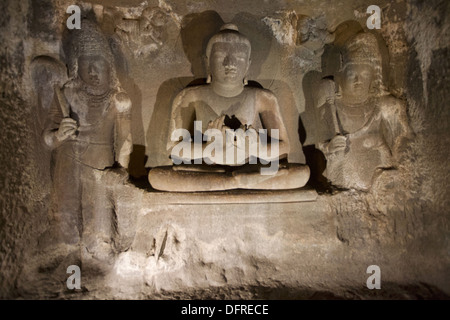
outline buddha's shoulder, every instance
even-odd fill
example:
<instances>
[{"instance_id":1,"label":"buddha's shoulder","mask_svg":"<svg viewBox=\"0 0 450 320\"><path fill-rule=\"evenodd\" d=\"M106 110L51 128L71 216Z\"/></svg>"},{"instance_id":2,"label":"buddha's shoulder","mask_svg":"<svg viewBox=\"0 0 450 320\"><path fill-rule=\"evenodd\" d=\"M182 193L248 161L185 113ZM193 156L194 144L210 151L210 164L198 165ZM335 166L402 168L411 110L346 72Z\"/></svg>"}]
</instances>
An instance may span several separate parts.
<instances>
[{"instance_id":1,"label":"buddha's shoulder","mask_svg":"<svg viewBox=\"0 0 450 320\"><path fill-rule=\"evenodd\" d=\"M185 88L178 93L177 97L186 97L184 98L195 97L204 96L210 94L211 94L212 89L210 85L204 84L206 85L199 85Z\"/></svg>"},{"instance_id":2,"label":"buddha's shoulder","mask_svg":"<svg viewBox=\"0 0 450 320\"><path fill-rule=\"evenodd\" d=\"M185 88L180 91L176 96L174 100L174 104L179 105L185 105L198 100L206 97L211 94L211 89L210 85L197 85L199 86L194 86Z\"/></svg>"},{"instance_id":3,"label":"buddha's shoulder","mask_svg":"<svg viewBox=\"0 0 450 320\"><path fill-rule=\"evenodd\" d=\"M266 101L267 102L276 103L277 99L273 92L267 89L255 87L245 87L245 91L246 91L248 95L250 95L254 97L256 101L262 102Z\"/></svg>"}]
</instances>

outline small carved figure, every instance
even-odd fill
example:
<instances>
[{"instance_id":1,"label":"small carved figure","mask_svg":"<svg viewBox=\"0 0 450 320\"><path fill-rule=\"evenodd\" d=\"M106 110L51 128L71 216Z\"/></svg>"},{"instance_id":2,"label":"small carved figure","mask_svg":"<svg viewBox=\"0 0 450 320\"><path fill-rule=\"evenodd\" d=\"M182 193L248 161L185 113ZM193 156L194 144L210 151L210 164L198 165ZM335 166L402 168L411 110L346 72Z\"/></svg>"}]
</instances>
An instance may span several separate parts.
<instances>
[{"instance_id":1,"label":"small carved figure","mask_svg":"<svg viewBox=\"0 0 450 320\"><path fill-rule=\"evenodd\" d=\"M45 144L52 150L52 178L53 182L52 199L53 222L46 240L69 245L80 246L89 254L98 259L109 259L113 252L112 246L115 233L115 222L113 206L106 187L101 185L98 181L102 170L113 167L117 163L119 167L127 168L132 147L130 126L131 102L128 96L122 89L116 75L113 56L107 40L94 23L84 20L81 29L72 31L67 54L69 70L69 79L62 88L55 86L55 99L50 111L43 137Z\"/></svg>"},{"instance_id":2,"label":"small carved figure","mask_svg":"<svg viewBox=\"0 0 450 320\"><path fill-rule=\"evenodd\" d=\"M325 175L333 185L344 188L352 188L362 190L369 190L374 178L384 169L394 168L400 159L401 154L412 134L408 121L404 102L392 96L383 89L381 67L381 56L375 36L369 33L358 33L347 41L341 54L341 69L334 79L323 79L316 94L322 127L318 139L318 147L324 154L327 160Z\"/></svg>"},{"instance_id":3,"label":"small carved figure","mask_svg":"<svg viewBox=\"0 0 450 320\"><path fill-rule=\"evenodd\" d=\"M139 19L124 19L116 26L116 31L125 41L133 52L136 57L145 57L159 49L163 45L166 36L165 31L165 27L168 21L167 13L158 7L149 7L144 9Z\"/></svg>"},{"instance_id":4,"label":"small carved figure","mask_svg":"<svg viewBox=\"0 0 450 320\"><path fill-rule=\"evenodd\" d=\"M152 169L149 174L149 181L155 189L170 191L200 191L223 190L238 188L259 189L289 189L303 187L309 179L309 167L301 164L290 164L285 161L278 163L280 159L286 158L290 147L288 136L280 111L276 97L270 91L259 88L247 86L247 76L250 64L251 45L249 40L239 32L236 25L227 24L222 27L220 32L209 40L206 52L206 61L208 73L208 84L187 88L181 91L173 103L170 129L167 148L174 160L174 148L186 150L178 158L186 164L169 167L160 167ZM238 130L247 143L253 133L254 149L233 139L227 141L227 135L231 130ZM222 133L222 136L214 136L214 142L223 141L223 147L215 148L213 157L205 157L213 142L207 134L212 130ZM276 173L268 175L260 174L265 168L254 162L255 158L264 163L276 161ZM195 140L184 137L182 141L173 136L180 128L193 135ZM233 156L242 151L244 155L242 161L226 158L229 151ZM271 141L261 142L261 132L265 132ZM263 156L261 150L268 150ZM279 135L274 138L274 131Z\"/></svg>"}]
</instances>

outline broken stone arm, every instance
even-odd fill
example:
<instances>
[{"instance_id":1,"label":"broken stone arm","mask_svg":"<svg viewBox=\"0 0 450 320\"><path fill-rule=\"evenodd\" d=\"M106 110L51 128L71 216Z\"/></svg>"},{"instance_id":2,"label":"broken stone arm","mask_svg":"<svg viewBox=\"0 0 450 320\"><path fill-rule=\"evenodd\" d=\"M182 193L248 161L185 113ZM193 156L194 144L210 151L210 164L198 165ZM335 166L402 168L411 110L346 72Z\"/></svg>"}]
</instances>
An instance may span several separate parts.
<instances>
[{"instance_id":1,"label":"broken stone arm","mask_svg":"<svg viewBox=\"0 0 450 320\"><path fill-rule=\"evenodd\" d=\"M48 116L44 130L42 136L45 144L48 148L52 150L56 148L63 143L66 139L71 138L75 138L75 133L77 126L76 121L68 117L64 116L60 106L59 105L58 99L65 99L64 95L59 97L60 98L54 100L50 108Z\"/></svg>"},{"instance_id":2,"label":"broken stone arm","mask_svg":"<svg viewBox=\"0 0 450 320\"><path fill-rule=\"evenodd\" d=\"M256 104L258 107L259 116L267 135L267 139L260 139L266 148L267 152L259 152L262 146L258 144L258 157L263 160L270 161L276 160L288 154L290 150L290 144L286 128L282 117L277 99L273 94L267 91L257 98ZM267 140L267 144L263 142Z\"/></svg>"}]
</instances>

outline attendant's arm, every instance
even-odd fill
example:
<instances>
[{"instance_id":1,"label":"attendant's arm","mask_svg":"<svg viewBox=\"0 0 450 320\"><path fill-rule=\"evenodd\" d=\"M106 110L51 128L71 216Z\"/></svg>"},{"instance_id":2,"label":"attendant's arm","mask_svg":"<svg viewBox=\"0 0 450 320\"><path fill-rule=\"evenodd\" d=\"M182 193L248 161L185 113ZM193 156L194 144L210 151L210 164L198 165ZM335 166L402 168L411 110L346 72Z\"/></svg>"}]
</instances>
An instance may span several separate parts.
<instances>
[{"instance_id":1,"label":"attendant's arm","mask_svg":"<svg viewBox=\"0 0 450 320\"><path fill-rule=\"evenodd\" d=\"M42 135L44 143L48 148L52 150L58 147L66 140L70 138L75 138L76 131L78 127L77 123L74 119L70 118L64 118L62 113L61 108L57 100L55 94L55 98L51 106ZM66 94L69 91L65 90Z\"/></svg>"},{"instance_id":2,"label":"attendant's arm","mask_svg":"<svg viewBox=\"0 0 450 320\"><path fill-rule=\"evenodd\" d=\"M265 91L258 95L255 102L257 106L259 115L264 129L266 129L268 134L267 145L267 157L263 160L271 161L288 154L290 150L290 145L288 136L276 97L272 93ZM271 130L278 130L278 154L272 154L272 140L274 132ZM261 158L261 152L258 151L258 157ZM276 153L277 149L273 149L274 153Z\"/></svg>"},{"instance_id":3,"label":"attendant's arm","mask_svg":"<svg viewBox=\"0 0 450 320\"><path fill-rule=\"evenodd\" d=\"M409 125L405 102L392 96L382 98L381 109L383 119L381 128L383 136L390 148L394 158L398 162L403 154L410 140L414 137L414 133Z\"/></svg>"}]
</instances>

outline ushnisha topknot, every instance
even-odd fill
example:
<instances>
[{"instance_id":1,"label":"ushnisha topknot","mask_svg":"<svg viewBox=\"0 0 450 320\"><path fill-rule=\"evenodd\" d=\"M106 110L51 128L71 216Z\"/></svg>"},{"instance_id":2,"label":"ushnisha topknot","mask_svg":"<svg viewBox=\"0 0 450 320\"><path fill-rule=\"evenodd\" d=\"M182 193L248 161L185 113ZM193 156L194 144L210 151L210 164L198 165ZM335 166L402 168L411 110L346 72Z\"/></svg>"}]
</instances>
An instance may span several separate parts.
<instances>
[{"instance_id":1,"label":"ushnisha topknot","mask_svg":"<svg viewBox=\"0 0 450 320\"><path fill-rule=\"evenodd\" d=\"M229 42L242 43L247 45L249 50L249 57L251 52L251 44L248 38L244 36L244 35L240 33L238 27L234 24L228 23L223 25L218 33L211 37L207 45L206 52L206 57L209 58L211 53L212 48L215 43L225 42Z\"/></svg>"}]
</instances>

